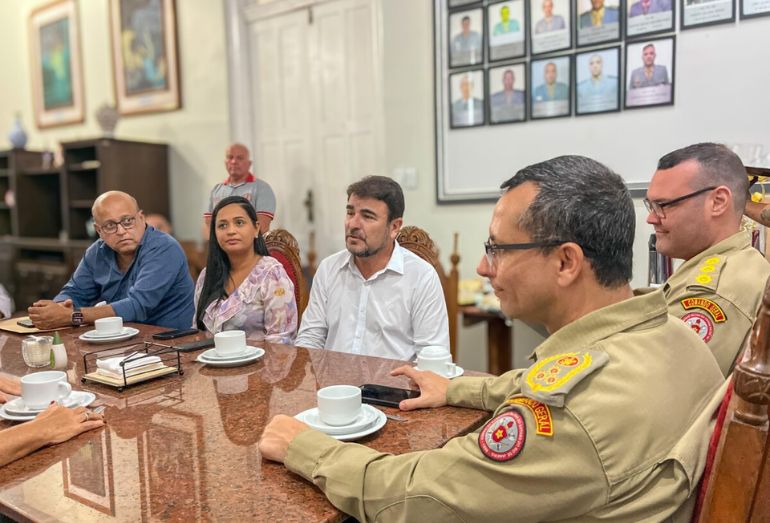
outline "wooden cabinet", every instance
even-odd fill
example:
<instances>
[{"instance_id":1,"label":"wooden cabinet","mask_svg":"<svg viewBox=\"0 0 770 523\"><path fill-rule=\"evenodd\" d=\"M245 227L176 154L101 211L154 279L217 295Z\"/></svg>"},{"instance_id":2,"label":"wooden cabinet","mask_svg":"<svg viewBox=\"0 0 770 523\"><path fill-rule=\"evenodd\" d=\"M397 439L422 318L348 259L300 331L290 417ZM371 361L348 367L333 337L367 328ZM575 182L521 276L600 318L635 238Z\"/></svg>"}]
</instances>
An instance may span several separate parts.
<instances>
[{"instance_id":1,"label":"wooden cabinet","mask_svg":"<svg viewBox=\"0 0 770 523\"><path fill-rule=\"evenodd\" d=\"M87 223L91 217L91 208L96 197L107 190L121 190L134 196L145 213L159 213L169 217L168 146L161 144L102 138L62 143L64 164L56 168L46 167L44 153L24 150L0 151L0 281L14 296L17 310L25 308L36 299L53 297L66 282L87 248L95 238L90 236Z\"/></svg>"}]
</instances>

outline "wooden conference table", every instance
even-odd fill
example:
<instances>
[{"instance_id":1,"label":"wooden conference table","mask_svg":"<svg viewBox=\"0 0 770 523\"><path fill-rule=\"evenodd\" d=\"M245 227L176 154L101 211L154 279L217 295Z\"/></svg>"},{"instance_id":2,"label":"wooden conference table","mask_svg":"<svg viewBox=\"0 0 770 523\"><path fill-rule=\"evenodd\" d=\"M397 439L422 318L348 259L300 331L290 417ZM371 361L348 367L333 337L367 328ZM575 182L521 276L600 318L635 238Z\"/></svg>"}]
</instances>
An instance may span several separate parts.
<instances>
[{"instance_id":1,"label":"wooden conference table","mask_svg":"<svg viewBox=\"0 0 770 523\"><path fill-rule=\"evenodd\" d=\"M86 328L62 330L69 357L68 378L74 389L95 392L97 399L92 406L105 405L106 428L87 432L63 444L48 447L0 468L0 513L20 521L214 521L218 520L335 521L344 517L317 488L275 463L262 460L256 444L267 421L277 413L293 415L314 406L317 388L340 383L360 385L369 382L409 387L408 379L388 377L388 372L403 363L399 361L277 345L266 346L267 354L255 363L235 368L210 368L193 361L200 352L182 353L183 376L175 374L128 388L122 392L107 386L79 381L83 373L83 354L103 348L77 340ZM440 447L453 437L475 430L488 416L486 412L451 407L400 413L406 422L389 420L381 430L357 442L372 448L396 454ZM38 370L27 368L21 357L20 342L23 336L0 332L0 371L19 376ZM152 333L165 329L135 324L141 333L130 342L149 340ZM203 337L197 335L173 341L177 344ZM11 422L0 420L0 429L12 426ZM396 409L382 408L385 412L396 413ZM130 344L127 340L113 346Z\"/></svg>"}]
</instances>

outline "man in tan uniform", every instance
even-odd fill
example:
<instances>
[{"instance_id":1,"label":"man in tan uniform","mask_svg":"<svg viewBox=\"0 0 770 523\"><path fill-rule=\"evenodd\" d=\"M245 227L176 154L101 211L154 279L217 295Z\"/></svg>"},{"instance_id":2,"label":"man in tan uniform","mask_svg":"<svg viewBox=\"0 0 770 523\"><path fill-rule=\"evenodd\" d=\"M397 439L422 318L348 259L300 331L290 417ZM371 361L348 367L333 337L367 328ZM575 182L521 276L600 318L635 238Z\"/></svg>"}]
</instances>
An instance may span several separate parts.
<instances>
[{"instance_id":1,"label":"man in tan uniform","mask_svg":"<svg viewBox=\"0 0 770 523\"><path fill-rule=\"evenodd\" d=\"M751 247L749 233L739 230L748 192L748 178L740 159L725 146L711 143L700 143L677 150L662 157L648 189L645 203L649 211L647 220L655 229L657 250L670 257L686 260L663 286L670 313L682 319L709 345L724 375L730 373L755 320L765 283L770 274L770 265L758 251Z\"/></svg>"},{"instance_id":2,"label":"man in tan uniform","mask_svg":"<svg viewBox=\"0 0 770 523\"><path fill-rule=\"evenodd\" d=\"M383 454L361 445L339 442L287 416L276 416L266 428L259 446L264 458L285 462L286 467L317 485L335 506L363 521L583 521L596 519L638 521L688 520L707 448L711 413L720 399L722 376L706 345L682 323L669 316L661 290L634 297L629 285L635 217L631 200L622 178L589 158L565 156L525 168L502 186L507 191L498 202L490 226L490 237L477 272L489 278L507 316L542 323L553 334L534 351L536 363L528 369L511 371L499 377L465 377L451 380L405 366L393 372L414 378L423 395L401 403L401 409L455 405L494 411L493 417L478 431L449 441L444 448L395 456Z\"/></svg>"}]
</instances>

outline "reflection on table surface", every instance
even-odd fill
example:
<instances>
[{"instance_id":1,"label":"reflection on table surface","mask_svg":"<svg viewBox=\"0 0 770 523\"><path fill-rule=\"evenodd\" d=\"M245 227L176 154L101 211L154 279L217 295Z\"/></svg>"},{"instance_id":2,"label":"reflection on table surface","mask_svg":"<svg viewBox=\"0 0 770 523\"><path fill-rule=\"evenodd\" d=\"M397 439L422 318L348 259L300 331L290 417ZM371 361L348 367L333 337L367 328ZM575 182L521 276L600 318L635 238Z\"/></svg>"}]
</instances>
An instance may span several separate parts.
<instances>
[{"instance_id":1,"label":"reflection on table surface","mask_svg":"<svg viewBox=\"0 0 770 523\"><path fill-rule=\"evenodd\" d=\"M84 354L104 348L77 340L82 330L62 331L69 358L68 377L73 388L97 393L97 401L91 406L106 405L107 427L80 435L71 441L41 450L2 468L0 479L0 512L19 520L49 521L228 520L270 520L335 521L342 517L317 488L274 463L262 460L256 444L267 421L276 414L293 415L316 405L316 389L338 383L358 385L371 382L411 388L408 379L389 377L388 372L404 362L325 351L266 344L266 356L253 364L231 368L210 368L193 361L200 351L182 354L183 374L164 377L127 388L122 394L107 386L81 381ZM379 431L357 442L379 450L396 454L440 447L450 438L474 430L488 415L483 411L446 407L400 414L406 422L389 422ZM0 371L19 376L36 371L23 364L20 348L22 336L0 333ZM113 346L134 344L163 329L135 324L141 333L136 339ZM177 345L203 336L198 335L173 341ZM12 426L12 422L0 421L0 429Z\"/></svg>"}]
</instances>

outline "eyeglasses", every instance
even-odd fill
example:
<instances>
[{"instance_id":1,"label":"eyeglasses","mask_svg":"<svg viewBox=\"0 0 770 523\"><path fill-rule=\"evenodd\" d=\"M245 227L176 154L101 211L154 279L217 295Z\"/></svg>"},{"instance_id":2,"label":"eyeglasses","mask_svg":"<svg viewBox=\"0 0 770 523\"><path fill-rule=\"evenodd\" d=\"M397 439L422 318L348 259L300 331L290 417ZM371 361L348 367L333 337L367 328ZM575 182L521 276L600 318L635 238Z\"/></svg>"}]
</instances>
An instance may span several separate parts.
<instances>
[{"instance_id":1,"label":"eyeglasses","mask_svg":"<svg viewBox=\"0 0 770 523\"><path fill-rule=\"evenodd\" d=\"M124 230L128 230L133 229L136 223L136 215L131 216L125 216L121 218L118 222L112 221L108 221L98 226L102 231L108 234L112 234L117 231L118 225L122 226Z\"/></svg>"},{"instance_id":2,"label":"eyeglasses","mask_svg":"<svg viewBox=\"0 0 770 523\"><path fill-rule=\"evenodd\" d=\"M550 241L523 243L499 244L491 243L493 241L489 240L484 243L486 261L491 268L494 265L495 257L498 253L513 250L526 250L530 249L551 247L567 243L567 241L556 240Z\"/></svg>"},{"instance_id":3,"label":"eyeglasses","mask_svg":"<svg viewBox=\"0 0 770 523\"><path fill-rule=\"evenodd\" d=\"M681 202L696 196L707 192L716 189L716 186L712 186L699 190L695 191L671 200L665 201L652 201L646 198L643 201L646 208L649 212L655 213L658 218L663 219L665 218L665 213L664 208Z\"/></svg>"}]
</instances>

